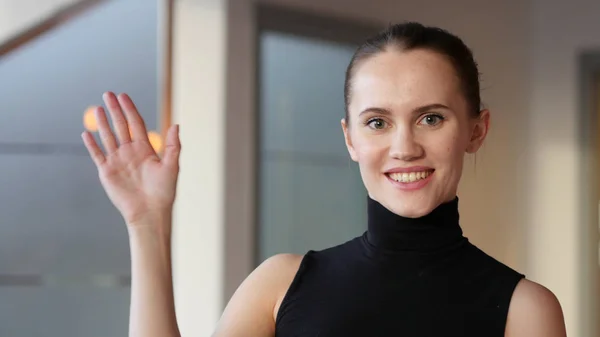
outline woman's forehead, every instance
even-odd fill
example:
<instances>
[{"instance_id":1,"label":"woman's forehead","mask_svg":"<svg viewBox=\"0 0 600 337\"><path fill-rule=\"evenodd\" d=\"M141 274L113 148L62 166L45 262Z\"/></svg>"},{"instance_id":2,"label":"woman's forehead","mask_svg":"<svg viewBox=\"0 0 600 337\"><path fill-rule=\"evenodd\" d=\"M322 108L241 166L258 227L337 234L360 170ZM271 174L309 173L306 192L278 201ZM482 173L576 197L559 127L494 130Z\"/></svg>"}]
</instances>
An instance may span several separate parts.
<instances>
[{"instance_id":1,"label":"woman's forehead","mask_svg":"<svg viewBox=\"0 0 600 337\"><path fill-rule=\"evenodd\" d=\"M380 53L364 61L357 67L352 80L351 104L355 109L362 110L364 105L396 106L432 104L454 105L458 102L453 102L460 94L460 82L451 64L442 56L433 52L417 50L406 52L392 51Z\"/></svg>"}]
</instances>

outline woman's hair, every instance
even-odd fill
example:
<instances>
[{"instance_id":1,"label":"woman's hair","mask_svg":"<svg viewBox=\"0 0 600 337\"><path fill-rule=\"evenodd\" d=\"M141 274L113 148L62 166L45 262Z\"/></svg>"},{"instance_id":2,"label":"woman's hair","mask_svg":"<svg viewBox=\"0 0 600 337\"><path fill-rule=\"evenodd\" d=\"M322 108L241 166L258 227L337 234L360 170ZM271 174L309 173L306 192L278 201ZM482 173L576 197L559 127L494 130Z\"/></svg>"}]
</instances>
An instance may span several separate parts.
<instances>
[{"instance_id":1,"label":"woman's hair","mask_svg":"<svg viewBox=\"0 0 600 337\"><path fill-rule=\"evenodd\" d=\"M344 95L346 111L345 115L346 123L349 123L348 107L350 102L352 87L352 80L357 65L378 53L393 49L403 51L418 49L426 49L444 55L452 64L462 84L462 90L469 106L469 114L474 117L480 114L481 107L479 77L478 67L470 50L461 39L445 30L435 27L430 27L414 22L407 22L394 25L372 37L359 46L346 70L344 89Z\"/></svg>"}]
</instances>

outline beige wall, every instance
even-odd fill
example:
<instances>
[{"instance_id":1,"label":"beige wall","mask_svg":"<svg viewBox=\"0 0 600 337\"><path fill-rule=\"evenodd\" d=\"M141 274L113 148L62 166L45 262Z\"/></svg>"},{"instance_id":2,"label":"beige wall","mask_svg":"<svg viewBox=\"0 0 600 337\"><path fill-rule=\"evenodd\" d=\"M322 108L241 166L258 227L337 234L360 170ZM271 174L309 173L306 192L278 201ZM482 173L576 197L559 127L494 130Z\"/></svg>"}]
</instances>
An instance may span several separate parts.
<instances>
[{"instance_id":1,"label":"beige wall","mask_svg":"<svg viewBox=\"0 0 600 337\"><path fill-rule=\"evenodd\" d=\"M524 273L531 279L546 285L557 294L563 304L570 336L581 336L586 329L586 309L578 292L582 280L578 244L580 227L578 221L580 190L577 178L578 171L576 77L576 49L584 45L600 45L600 22L592 15L600 10L593 0L579 0L571 5L545 5L546 1L486 1L464 0L449 2L432 0L416 2L341 0L263 0L269 2L352 18L384 23L406 20L416 20L446 28L459 35L472 47L483 73L483 100L492 111L492 131L485 146L475 158L469 158L460 189L462 226L471 240L491 255ZM182 311L202 308L210 315L192 323L192 311L185 313L190 327L212 322L225 304L211 296L208 302L194 304L193 300L223 290L226 299L252 268L253 232L254 164L253 160L254 54L252 0L228 0L226 70L218 60L225 55L208 49L205 38L214 46L221 46L202 32L189 30L188 47L193 51L186 58L186 81L176 82L183 89L174 99L186 102L177 112L185 123L182 128L187 159L183 167L182 182L190 185L181 193L178 224L194 235L181 235L191 254L180 254L179 267L191 267L195 274L180 293L196 292ZM223 27L209 19L204 11L193 21L191 13L186 16L199 28L208 24L220 35ZM225 143L209 148L202 144L219 136L225 137ZM577 21L570 25L562 24L564 13L573 13ZM224 176L212 160L222 159L226 159ZM201 237L198 226L207 226L209 239ZM210 96L209 104L195 96L199 92ZM217 179L207 181L200 173L214 174ZM224 245L210 241L224 234ZM199 116L213 115L209 125ZM213 118L224 113L227 123ZM209 290L194 290L198 285L209 286ZM226 208L218 201L217 196L224 196ZM209 3L218 1L188 1L182 3ZM219 89L226 78L226 92ZM221 234L219 225L225 223L225 232ZM206 85L216 79L216 88ZM222 267L225 273L223 278L218 274ZM215 213L215 209L223 209L222 215ZM226 281L222 289L218 281Z\"/></svg>"},{"instance_id":2,"label":"beige wall","mask_svg":"<svg viewBox=\"0 0 600 337\"><path fill-rule=\"evenodd\" d=\"M535 12L532 18L534 39L532 72L533 76L531 107L529 117L531 128L529 142L531 143L532 173L528 194L531 216L527 223L529 230L527 254L529 258L528 271L531 276L543 282L558 294L568 319L570 336L598 336L599 330L591 330L593 325L585 323L597 321L600 316L598 309L599 294L592 292L599 283L597 247L586 246L585 232L593 234L587 237L597 245L598 241L597 223L581 223L583 216L580 206L588 201L581 198L584 187L580 182L580 161L585 152L578 146L579 128L578 53L589 48L598 50L600 46L600 2L593 0L559 1L535 0ZM589 231L584 226L594 226L594 230Z\"/></svg>"}]
</instances>

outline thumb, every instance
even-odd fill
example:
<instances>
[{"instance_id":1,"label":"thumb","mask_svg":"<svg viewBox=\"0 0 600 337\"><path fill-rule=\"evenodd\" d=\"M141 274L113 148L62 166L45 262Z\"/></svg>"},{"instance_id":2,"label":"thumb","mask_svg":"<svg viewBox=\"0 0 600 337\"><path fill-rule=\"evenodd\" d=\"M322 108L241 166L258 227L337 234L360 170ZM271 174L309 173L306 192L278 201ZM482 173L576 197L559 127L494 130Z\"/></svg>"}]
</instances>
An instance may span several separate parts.
<instances>
[{"instance_id":1,"label":"thumb","mask_svg":"<svg viewBox=\"0 0 600 337\"><path fill-rule=\"evenodd\" d=\"M164 154L163 158L163 162L168 166L178 166L179 162L179 157L181 149L181 145L179 137L179 125L175 124L170 127L167 133Z\"/></svg>"}]
</instances>

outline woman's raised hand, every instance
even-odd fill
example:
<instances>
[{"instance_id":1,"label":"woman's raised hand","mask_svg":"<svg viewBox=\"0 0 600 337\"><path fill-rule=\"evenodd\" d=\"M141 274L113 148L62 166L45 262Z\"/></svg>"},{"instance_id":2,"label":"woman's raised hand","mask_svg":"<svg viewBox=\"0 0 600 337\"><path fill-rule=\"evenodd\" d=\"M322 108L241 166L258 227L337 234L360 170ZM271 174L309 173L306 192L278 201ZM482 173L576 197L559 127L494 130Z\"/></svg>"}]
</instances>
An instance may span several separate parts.
<instances>
[{"instance_id":1,"label":"woman's raised hand","mask_svg":"<svg viewBox=\"0 0 600 337\"><path fill-rule=\"evenodd\" d=\"M113 123L114 131L110 127L105 111L101 106L96 109L96 115L100 137L104 150L99 147L94 138L89 132L83 132L82 138L87 149L98 170L100 181L109 198L122 215L128 226L135 226L149 217L170 216L175 198L179 169L179 156L181 148L178 125L174 125L169 128L165 142L164 156L160 158L151 146L144 121L129 96L125 94L116 95L108 91L103 96L105 104L109 111Z\"/></svg>"}]
</instances>

